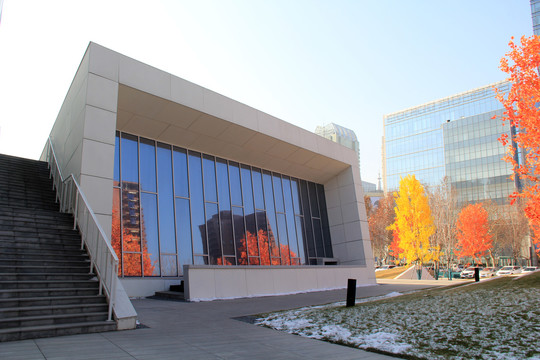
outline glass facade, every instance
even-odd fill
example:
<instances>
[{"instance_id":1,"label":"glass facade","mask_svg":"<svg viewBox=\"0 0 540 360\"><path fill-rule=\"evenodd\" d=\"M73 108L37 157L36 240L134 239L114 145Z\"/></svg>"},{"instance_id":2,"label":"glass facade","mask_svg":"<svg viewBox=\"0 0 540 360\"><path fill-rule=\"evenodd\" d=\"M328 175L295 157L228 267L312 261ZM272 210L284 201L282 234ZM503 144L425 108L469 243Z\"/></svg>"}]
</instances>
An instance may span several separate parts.
<instances>
[{"instance_id":1,"label":"glass facade","mask_svg":"<svg viewBox=\"0 0 540 360\"><path fill-rule=\"evenodd\" d=\"M492 119L493 116L502 114L502 105L494 96L493 86L487 86L420 106L384 116L385 142L386 191L398 190L400 178L413 173L423 183L429 186L438 185L446 175L458 191L458 195L461 201L477 201L487 199L502 202L514 188L513 182L508 179L512 168L502 160L505 149L496 139L502 134L511 132L508 126L503 126L500 119ZM509 91L510 85L507 81L493 85L503 92Z\"/></svg>"},{"instance_id":2,"label":"glass facade","mask_svg":"<svg viewBox=\"0 0 540 360\"><path fill-rule=\"evenodd\" d=\"M536 35L540 35L540 0L531 0L530 2L531 8L533 27L533 33Z\"/></svg>"},{"instance_id":3,"label":"glass facade","mask_svg":"<svg viewBox=\"0 0 540 360\"><path fill-rule=\"evenodd\" d=\"M111 242L120 260L119 276L181 276L183 264L224 265L291 265L316 264L318 258L333 258L323 185L262 169L124 133L117 133L115 147L112 232Z\"/></svg>"}]
</instances>

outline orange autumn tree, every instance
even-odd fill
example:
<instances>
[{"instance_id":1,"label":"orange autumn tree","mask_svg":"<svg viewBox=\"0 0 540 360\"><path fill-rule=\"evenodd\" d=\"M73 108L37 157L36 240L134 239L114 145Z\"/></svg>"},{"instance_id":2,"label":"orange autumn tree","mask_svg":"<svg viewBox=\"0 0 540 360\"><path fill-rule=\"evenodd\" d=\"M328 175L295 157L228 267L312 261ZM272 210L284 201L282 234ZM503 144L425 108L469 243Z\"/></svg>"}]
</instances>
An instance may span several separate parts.
<instances>
[{"instance_id":1,"label":"orange autumn tree","mask_svg":"<svg viewBox=\"0 0 540 360\"><path fill-rule=\"evenodd\" d=\"M257 234L254 234L249 231L246 231L246 236L240 240L240 245L237 250L237 263L243 265L247 265L249 260L249 265L281 265L274 260L279 257L282 265L300 265L300 262L295 252L291 251L288 245L281 244L279 250L274 241L268 241L268 235L266 231L259 229ZM232 263L226 259L224 261L220 258L218 258L218 264L232 265ZM268 246L273 243L273 246Z\"/></svg>"},{"instance_id":2,"label":"orange autumn tree","mask_svg":"<svg viewBox=\"0 0 540 360\"><path fill-rule=\"evenodd\" d=\"M456 253L458 257L462 257L471 256L475 260L477 264L481 262L479 258L490 251L493 246L493 240L489 232L488 217L488 213L484 208L480 202L476 204L471 204L466 207L459 213L456 225L456 233L458 241Z\"/></svg>"},{"instance_id":3,"label":"orange autumn tree","mask_svg":"<svg viewBox=\"0 0 540 360\"><path fill-rule=\"evenodd\" d=\"M119 260L118 271L118 275L122 277L122 265L123 267L123 276L141 276L141 258L140 254L126 253L129 252L141 252L141 241L140 237L131 233L125 228L121 232L121 228L117 197L114 197L113 204L111 238L111 245L115 251ZM144 272L145 277L153 275L155 268L155 264L153 264L147 248L146 239L143 239L142 243L143 249L142 259Z\"/></svg>"},{"instance_id":4,"label":"orange autumn tree","mask_svg":"<svg viewBox=\"0 0 540 360\"><path fill-rule=\"evenodd\" d=\"M389 247L389 252L396 258L395 261L396 265L399 264L400 260L399 259L399 255L403 253L404 250L399 246L399 240L400 242L399 235L399 230L396 225L392 231L392 241Z\"/></svg>"},{"instance_id":5,"label":"orange autumn tree","mask_svg":"<svg viewBox=\"0 0 540 360\"><path fill-rule=\"evenodd\" d=\"M511 50L501 60L500 69L509 75L508 79L513 84L507 95L495 89L497 98L503 105L505 109L502 119L504 123L509 123L516 133L511 140L506 134L501 135L499 141L507 147L507 154L503 159L511 164L515 173L523 182L523 192L515 192L511 195L512 204L518 199L523 199L525 203L525 212L533 232L533 240L536 246L536 251L540 253L540 116L540 110L538 106L540 102L540 82L538 71L540 64L540 37L533 34L532 38L522 37L519 45L512 39L509 44ZM524 160L521 164L516 155L518 147L524 154Z\"/></svg>"}]
</instances>

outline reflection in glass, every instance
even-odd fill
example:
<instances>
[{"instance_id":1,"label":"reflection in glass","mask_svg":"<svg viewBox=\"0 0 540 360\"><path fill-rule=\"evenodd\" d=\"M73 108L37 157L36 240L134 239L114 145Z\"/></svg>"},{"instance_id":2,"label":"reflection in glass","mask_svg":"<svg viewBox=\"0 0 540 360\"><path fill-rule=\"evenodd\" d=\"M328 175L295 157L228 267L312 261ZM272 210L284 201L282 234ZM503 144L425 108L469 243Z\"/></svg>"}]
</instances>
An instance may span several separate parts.
<instances>
[{"instance_id":1,"label":"reflection in glass","mask_svg":"<svg viewBox=\"0 0 540 360\"><path fill-rule=\"evenodd\" d=\"M123 268L124 276L142 276L141 263L141 253L130 253L124 252L123 256L123 260L124 266Z\"/></svg>"},{"instance_id":2,"label":"reflection in glass","mask_svg":"<svg viewBox=\"0 0 540 360\"><path fill-rule=\"evenodd\" d=\"M274 193L276 212L284 212L283 196L281 178L279 175L275 174L274 173L272 177L273 179Z\"/></svg>"},{"instance_id":3,"label":"reflection in glass","mask_svg":"<svg viewBox=\"0 0 540 360\"><path fill-rule=\"evenodd\" d=\"M292 196L294 208L294 214L296 215L300 215L304 214L302 212L299 194L300 193L299 184L297 180L293 178L291 178L291 184Z\"/></svg>"},{"instance_id":4,"label":"reflection in glass","mask_svg":"<svg viewBox=\"0 0 540 360\"><path fill-rule=\"evenodd\" d=\"M235 243L236 247L237 259L237 265L248 265L247 254L245 234L244 221L243 215L244 215L242 207L233 207L233 220Z\"/></svg>"},{"instance_id":5,"label":"reflection in glass","mask_svg":"<svg viewBox=\"0 0 540 360\"><path fill-rule=\"evenodd\" d=\"M321 223L320 219L314 218L313 219L313 228L316 247L316 252L318 257L324 257L324 245L322 236L322 232Z\"/></svg>"},{"instance_id":6,"label":"reflection in glass","mask_svg":"<svg viewBox=\"0 0 540 360\"><path fill-rule=\"evenodd\" d=\"M278 228L279 240L280 244L281 262L282 265L290 265L290 256L291 258L290 250L288 244L288 240L286 222L284 214L278 213L277 216ZM292 255L296 257L296 254Z\"/></svg>"},{"instance_id":7,"label":"reflection in glass","mask_svg":"<svg viewBox=\"0 0 540 360\"><path fill-rule=\"evenodd\" d=\"M311 216L314 217L320 217L319 208L317 198L317 193L315 184L312 182L308 182L308 188L309 196L311 207Z\"/></svg>"},{"instance_id":8,"label":"reflection in glass","mask_svg":"<svg viewBox=\"0 0 540 360\"><path fill-rule=\"evenodd\" d=\"M203 196L202 173L200 153L189 151L189 171L190 189L192 221L192 226L194 230L192 233L193 239L193 253L196 255L208 254L206 239L201 236L201 232L199 229L205 225L204 205Z\"/></svg>"},{"instance_id":9,"label":"reflection in glass","mask_svg":"<svg viewBox=\"0 0 540 360\"><path fill-rule=\"evenodd\" d=\"M304 179L300 181L301 196L303 208L305 227L304 226L305 232L306 240L308 251L308 257L313 258L317 256L315 249L315 244L313 232L312 221L308 192L307 191L307 183Z\"/></svg>"},{"instance_id":10,"label":"reflection in glass","mask_svg":"<svg viewBox=\"0 0 540 360\"><path fill-rule=\"evenodd\" d=\"M187 157L186 150L174 147L173 155L174 169L174 181L175 195L188 198L189 196L188 173L187 168Z\"/></svg>"},{"instance_id":11,"label":"reflection in glass","mask_svg":"<svg viewBox=\"0 0 540 360\"><path fill-rule=\"evenodd\" d=\"M145 276L160 275L159 258L158 230L157 217L156 195L148 193L141 193L141 222L142 232L143 254L143 272Z\"/></svg>"},{"instance_id":12,"label":"reflection in glass","mask_svg":"<svg viewBox=\"0 0 540 360\"><path fill-rule=\"evenodd\" d=\"M298 216L295 216L296 228L296 234L297 236L299 249L298 252L300 259L301 264L305 264L306 262L304 246L305 240L305 236L304 223L302 217Z\"/></svg>"},{"instance_id":13,"label":"reflection in glass","mask_svg":"<svg viewBox=\"0 0 540 360\"><path fill-rule=\"evenodd\" d=\"M238 163L233 162L229 162L230 189L232 205L242 206L242 195L241 191L240 172L239 168Z\"/></svg>"},{"instance_id":14,"label":"reflection in glass","mask_svg":"<svg viewBox=\"0 0 540 360\"><path fill-rule=\"evenodd\" d=\"M205 197L205 201L217 202L216 185L216 178L214 158L208 155L203 155L203 165L204 183Z\"/></svg>"},{"instance_id":15,"label":"reflection in glass","mask_svg":"<svg viewBox=\"0 0 540 360\"><path fill-rule=\"evenodd\" d=\"M138 183L138 148L137 137L130 135L122 134L121 145L122 150L121 153L121 161L122 181L125 182Z\"/></svg>"},{"instance_id":16,"label":"reflection in glass","mask_svg":"<svg viewBox=\"0 0 540 360\"><path fill-rule=\"evenodd\" d=\"M327 210L325 198L324 188L321 184L317 184L317 188L319 204L321 215L322 227L324 247L325 253L325 257L332 258L333 254L331 240L330 235L329 224L327 214Z\"/></svg>"},{"instance_id":17,"label":"reflection in glass","mask_svg":"<svg viewBox=\"0 0 540 360\"><path fill-rule=\"evenodd\" d=\"M156 192L156 173L155 150L154 141L142 138L140 140L140 163L141 169L140 174L141 190L143 191Z\"/></svg>"},{"instance_id":18,"label":"reflection in glass","mask_svg":"<svg viewBox=\"0 0 540 360\"><path fill-rule=\"evenodd\" d=\"M113 188L113 196L112 217L111 240L111 245L115 251L117 256L119 260L118 269L118 275L121 276L122 274L122 256L121 231L120 204L120 189L116 188Z\"/></svg>"},{"instance_id":19,"label":"reflection in glass","mask_svg":"<svg viewBox=\"0 0 540 360\"><path fill-rule=\"evenodd\" d=\"M253 168L252 171L252 176L254 196L255 206L256 209L265 209L263 189L262 183L262 179L261 170L259 169Z\"/></svg>"},{"instance_id":20,"label":"reflection in glass","mask_svg":"<svg viewBox=\"0 0 540 360\"><path fill-rule=\"evenodd\" d=\"M193 260L192 255L191 230L189 200L186 199L176 198L176 230L178 242L180 270L182 273L182 266L185 265L192 264Z\"/></svg>"},{"instance_id":21,"label":"reflection in glass","mask_svg":"<svg viewBox=\"0 0 540 360\"><path fill-rule=\"evenodd\" d=\"M119 134L117 131L115 138L115 150L114 157L113 186L120 186L120 141Z\"/></svg>"},{"instance_id":22,"label":"reflection in glass","mask_svg":"<svg viewBox=\"0 0 540 360\"><path fill-rule=\"evenodd\" d=\"M257 265L292 265L316 262L316 257L331 256L331 246L323 186L241 164L118 132L115 144L113 201L111 243L120 259L119 274L123 276L177 276L183 272L182 266L189 264Z\"/></svg>"},{"instance_id":23,"label":"reflection in glass","mask_svg":"<svg viewBox=\"0 0 540 360\"><path fill-rule=\"evenodd\" d=\"M201 233L206 235L208 243L208 248L209 260L211 265L216 265L222 262L221 253L220 228L218 212L218 208L217 204L209 203L205 203L206 211L206 226L201 226Z\"/></svg>"},{"instance_id":24,"label":"reflection in glass","mask_svg":"<svg viewBox=\"0 0 540 360\"><path fill-rule=\"evenodd\" d=\"M158 187L159 209L159 240L161 253L170 254L176 254L177 250L176 247L173 191L172 162L170 146L158 143Z\"/></svg>"},{"instance_id":25,"label":"reflection in glass","mask_svg":"<svg viewBox=\"0 0 540 360\"><path fill-rule=\"evenodd\" d=\"M279 250L279 246L276 238L277 232L277 228L276 215L274 209L274 200L272 184L272 177L270 171L263 171L263 180L265 200L266 210L268 239L270 250L270 255L272 258L272 265L280 265L281 263Z\"/></svg>"},{"instance_id":26,"label":"reflection in glass","mask_svg":"<svg viewBox=\"0 0 540 360\"><path fill-rule=\"evenodd\" d=\"M161 255L161 275L164 276L178 276L177 265L177 259L176 255Z\"/></svg>"}]
</instances>

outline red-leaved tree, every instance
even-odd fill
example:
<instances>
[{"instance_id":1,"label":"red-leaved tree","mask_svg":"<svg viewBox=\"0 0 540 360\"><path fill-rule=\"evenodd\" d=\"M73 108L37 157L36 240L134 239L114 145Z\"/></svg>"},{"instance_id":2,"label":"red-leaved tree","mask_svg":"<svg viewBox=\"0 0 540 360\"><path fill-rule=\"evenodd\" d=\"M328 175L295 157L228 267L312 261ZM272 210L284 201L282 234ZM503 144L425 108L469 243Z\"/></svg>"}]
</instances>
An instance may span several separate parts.
<instances>
[{"instance_id":1,"label":"red-leaved tree","mask_svg":"<svg viewBox=\"0 0 540 360\"><path fill-rule=\"evenodd\" d=\"M515 136L510 140L505 133L499 139L503 145L507 146L507 156L503 159L513 165L514 171L523 182L523 191L512 194L512 203L521 198L525 201L525 213L529 220L533 232L536 251L540 253L540 110L537 106L540 102L540 79L538 73L538 69L540 65L540 37L534 35L529 38L525 37L521 38L520 44L515 44L513 38L509 44L511 50L501 59L500 66L501 70L508 74L512 85L510 92L506 95L496 90L496 95L499 101L504 105L505 111L502 117L503 122L508 123L515 129ZM523 163L519 163L516 153L518 147L525 154Z\"/></svg>"},{"instance_id":2,"label":"red-leaved tree","mask_svg":"<svg viewBox=\"0 0 540 360\"><path fill-rule=\"evenodd\" d=\"M479 258L487 253L492 248L493 244L492 238L489 233L488 218L488 214L480 202L476 204L471 204L464 208L459 214L456 225L458 242L456 253L458 257L464 257L468 256L472 257L479 263Z\"/></svg>"}]
</instances>

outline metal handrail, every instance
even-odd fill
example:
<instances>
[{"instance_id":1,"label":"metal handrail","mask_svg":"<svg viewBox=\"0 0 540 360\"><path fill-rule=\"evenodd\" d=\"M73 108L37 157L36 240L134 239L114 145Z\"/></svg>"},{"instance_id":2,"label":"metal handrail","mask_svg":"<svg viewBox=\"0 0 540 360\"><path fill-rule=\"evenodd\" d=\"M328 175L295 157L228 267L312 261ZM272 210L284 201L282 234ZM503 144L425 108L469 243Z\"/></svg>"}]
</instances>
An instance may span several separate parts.
<instances>
[{"instance_id":1,"label":"metal handrail","mask_svg":"<svg viewBox=\"0 0 540 360\"><path fill-rule=\"evenodd\" d=\"M47 144L47 160L50 171L50 175L53 179L53 190L56 190L56 200L60 205L60 211L66 213L72 214L74 218L74 225L73 230L78 229L81 235L81 249L87 248L91 263L90 273L94 270L99 281L99 295L104 293L108 300L109 305L108 312L108 320L112 321L112 314L115 303L115 296L118 267L118 258L107 237L97 219L78 183L72 173L66 178L63 177L50 137L49 136Z\"/></svg>"}]
</instances>

